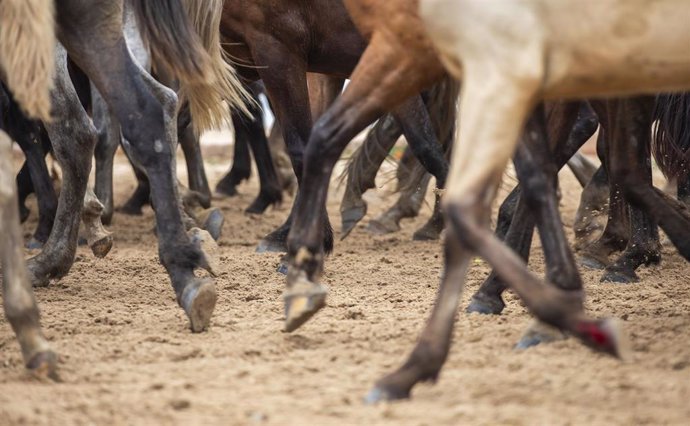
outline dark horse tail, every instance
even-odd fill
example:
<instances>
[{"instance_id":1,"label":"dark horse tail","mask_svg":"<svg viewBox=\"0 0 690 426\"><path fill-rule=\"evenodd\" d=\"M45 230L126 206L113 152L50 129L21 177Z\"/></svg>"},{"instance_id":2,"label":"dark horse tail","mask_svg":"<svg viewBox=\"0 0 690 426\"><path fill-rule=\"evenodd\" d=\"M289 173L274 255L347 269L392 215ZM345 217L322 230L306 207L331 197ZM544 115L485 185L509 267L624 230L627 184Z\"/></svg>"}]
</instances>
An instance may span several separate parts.
<instances>
[{"instance_id":1,"label":"dark horse tail","mask_svg":"<svg viewBox=\"0 0 690 426\"><path fill-rule=\"evenodd\" d=\"M169 70L180 80L180 101L188 101L196 131L219 127L230 120L229 110L221 103L226 100L230 105L247 113L246 102L250 102L251 98L224 55L220 40L220 23L224 0L130 0L143 37L148 44L152 54L153 63Z\"/></svg>"},{"instance_id":2,"label":"dark horse tail","mask_svg":"<svg viewBox=\"0 0 690 426\"><path fill-rule=\"evenodd\" d=\"M657 96L653 112L653 118L657 123L652 135L652 152L657 164L665 176L669 179L675 178L682 179L688 176L690 164L690 93L675 93L671 94L662 94Z\"/></svg>"}]
</instances>

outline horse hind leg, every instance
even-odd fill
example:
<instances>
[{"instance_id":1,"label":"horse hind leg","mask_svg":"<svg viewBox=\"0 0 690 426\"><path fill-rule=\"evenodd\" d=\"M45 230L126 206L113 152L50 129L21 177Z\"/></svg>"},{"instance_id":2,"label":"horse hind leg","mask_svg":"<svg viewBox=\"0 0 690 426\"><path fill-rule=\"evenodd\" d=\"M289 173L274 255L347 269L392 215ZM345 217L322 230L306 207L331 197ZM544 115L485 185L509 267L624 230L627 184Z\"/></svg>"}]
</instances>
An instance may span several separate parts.
<instances>
[{"instance_id":1,"label":"horse hind leg","mask_svg":"<svg viewBox=\"0 0 690 426\"><path fill-rule=\"evenodd\" d=\"M3 231L3 236L0 240L0 255L2 266L2 285L4 309L6 317L16 335L20 345L26 367L33 373L42 377L47 377L57 380L57 356L51 349L41 330L38 309L26 270L22 245L22 236L18 218L18 206L12 172L12 162L11 142L6 134L0 131L0 221Z\"/></svg>"},{"instance_id":2,"label":"horse hind leg","mask_svg":"<svg viewBox=\"0 0 690 426\"><path fill-rule=\"evenodd\" d=\"M348 164L346 186L340 208L342 228L341 239L345 239L367 213L367 205L362 196L367 190L375 187L375 179L378 171L398 139L403 132L393 117L388 114L376 122L372 129L368 132L365 140L353 156L353 160Z\"/></svg>"}]
</instances>

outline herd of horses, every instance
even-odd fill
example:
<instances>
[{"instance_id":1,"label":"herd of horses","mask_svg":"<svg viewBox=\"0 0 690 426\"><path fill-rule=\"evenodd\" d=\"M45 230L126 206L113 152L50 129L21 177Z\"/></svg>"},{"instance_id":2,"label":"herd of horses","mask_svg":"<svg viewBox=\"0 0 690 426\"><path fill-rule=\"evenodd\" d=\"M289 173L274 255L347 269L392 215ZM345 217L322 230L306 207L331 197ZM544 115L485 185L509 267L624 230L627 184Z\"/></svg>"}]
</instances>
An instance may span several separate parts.
<instances>
[{"instance_id":1,"label":"herd of horses","mask_svg":"<svg viewBox=\"0 0 690 426\"><path fill-rule=\"evenodd\" d=\"M685 258L690 260L690 187L688 165L690 142L690 99L682 92L690 88L690 5L684 0L603 0L595 2L536 0L329 0L310 2L275 0L0 0L0 108L0 206L3 295L6 316L18 338L27 370L57 379L56 356L42 333L32 287L46 285L68 273L74 261L81 222L93 254L106 257L114 238L103 226L113 220L113 155L121 145L134 167L139 186L120 211L136 215L147 202L154 208L160 258L194 333L208 328L216 303L212 246L223 225L222 213L213 207L199 147L199 133L232 120L236 134L234 165L214 191L231 196L251 169L250 150L257 164L261 190L247 211L259 214L283 199L283 190L296 189L293 206L283 225L260 240L257 251L286 253L278 270L286 273L285 331L294 331L326 305L327 288L319 281L335 242L325 204L334 167L352 138L373 124L350 164L341 210L343 239L367 213L362 197L400 134L409 144L398 169L400 198L392 208L369 224L373 232L394 232L402 218L417 214L432 175L437 187L433 217L413 235L415 239L444 239L444 270L433 311L410 355L401 367L377 381L367 402L406 398L416 383L436 379L446 359L467 270L473 255L484 257L494 269L472 298L466 311L500 315L506 288L516 292L536 319L517 345L523 347L571 336L593 349L624 358L625 338L614 319L591 318L583 311L584 292L578 266L602 268L605 281L635 282L637 267L660 262L659 227ZM568 163L584 187L575 227L579 264L566 237L558 208L558 171ZM506 167L512 158L519 183L500 207L495 232L490 230L491 207ZM29 214L23 202L31 191L37 194L40 221L30 241L24 242L19 222ZM544 281L526 267L535 226L539 231L547 268ZM651 154L664 173L678 184L677 198L651 186ZM598 128L598 169L576 153ZM188 189L175 179L175 154L178 140L185 154L189 176ZM269 138L265 135L258 96L264 92L277 121ZM51 151L62 169L61 189L57 196L43 157ZM14 181L11 140L21 146L27 160ZM97 162L95 195L87 186L94 154ZM24 244L41 249L40 254L24 261ZM196 269L207 269L211 277L195 275Z\"/></svg>"}]
</instances>

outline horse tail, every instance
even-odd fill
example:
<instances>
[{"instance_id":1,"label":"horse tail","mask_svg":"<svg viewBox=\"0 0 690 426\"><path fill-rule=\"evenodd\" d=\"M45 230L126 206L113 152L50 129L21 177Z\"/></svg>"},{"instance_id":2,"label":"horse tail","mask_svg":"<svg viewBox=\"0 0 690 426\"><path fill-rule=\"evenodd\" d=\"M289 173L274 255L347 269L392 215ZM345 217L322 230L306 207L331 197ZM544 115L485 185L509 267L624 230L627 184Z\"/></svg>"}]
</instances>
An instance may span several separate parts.
<instances>
[{"instance_id":1,"label":"horse tail","mask_svg":"<svg viewBox=\"0 0 690 426\"><path fill-rule=\"evenodd\" d=\"M242 84L231 65L226 61L220 41L220 24L224 0L130 0L144 38L148 42L155 63L162 65L173 72L180 81L180 102L187 101L196 131L220 127L230 121L230 112L223 101L247 114L246 102L251 102L251 97Z\"/></svg>"},{"instance_id":2,"label":"horse tail","mask_svg":"<svg viewBox=\"0 0 690 426\"><path fill-rule=\"evenodd\" d=\"M653 118L657 123L652 135L652 152L659 168L668 179L677 178L681 179L688 176L690 163L690 93L658 94L653 110Z\"/></svg>"},{"instance_id":3,"label":"horse tail","mask_svg":"<svg viewBox=\"0 0 690 426\"><path fill-rule=\"evenodd\" d=\"M53 0L0 0L0 65L8 86L17 102L28 117L49 121L51 116L50 92L54 84L55 58L55 25Z\"/></svg>"}]
</instances>

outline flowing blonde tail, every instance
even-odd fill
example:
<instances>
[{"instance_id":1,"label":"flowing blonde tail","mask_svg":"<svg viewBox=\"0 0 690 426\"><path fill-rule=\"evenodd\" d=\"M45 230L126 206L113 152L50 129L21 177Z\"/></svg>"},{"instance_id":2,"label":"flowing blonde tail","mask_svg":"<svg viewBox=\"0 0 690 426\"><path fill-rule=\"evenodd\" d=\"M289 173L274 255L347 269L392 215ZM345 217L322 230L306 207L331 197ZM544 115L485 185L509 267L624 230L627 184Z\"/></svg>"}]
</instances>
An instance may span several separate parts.
<instances>
[{"instance_id":1,"label":"flowing blonde tail","mask_svg":"<svg viewBox=\"0 0 690 426\"><path fill-rule=\"evenodd\" d=\"M180 82L179 102L188 101L196 132L220 127L230 120L230 113L223 101L227 102L230 106L249 114L245 104L252 101L251 97L224 56L220 41L220 23L222 14L223 0L130 0L136 14L142 34L152 50L154 60L173 72Z\"/></svg>"},{"instance_id":2,"label":"flowing blonde tail","mask_svg":"<svg viewBox=\"0 0 690 426\"><path fill-rule=\"evenodd\" d=\"M210 57L213 76L213 84L181 84L179 95L181 102L188 101L195 129L198 132L209 129L217 129L230 122L231 118L228 106L241 111L245 114L250 115L246 104L255 102L237 75L222 47L220 37L220 27L224 0L184 0L187 14L202 42L204 48ZM227 106L221 102L227 102Z\"/></svg>"},{"instance_id":3,"label":"flowing blonde tail","mask_svg":"<svg viewBox=\"0 0 690 426\"><path fill-rule=\"evenodd\" d=\"M50 92L54 84L55 59L54 54L56 44L53 0L0 0L0 66L6 82L15 99L28 117L50 121L51 109Z\"/></svg>"}]
</instances>

